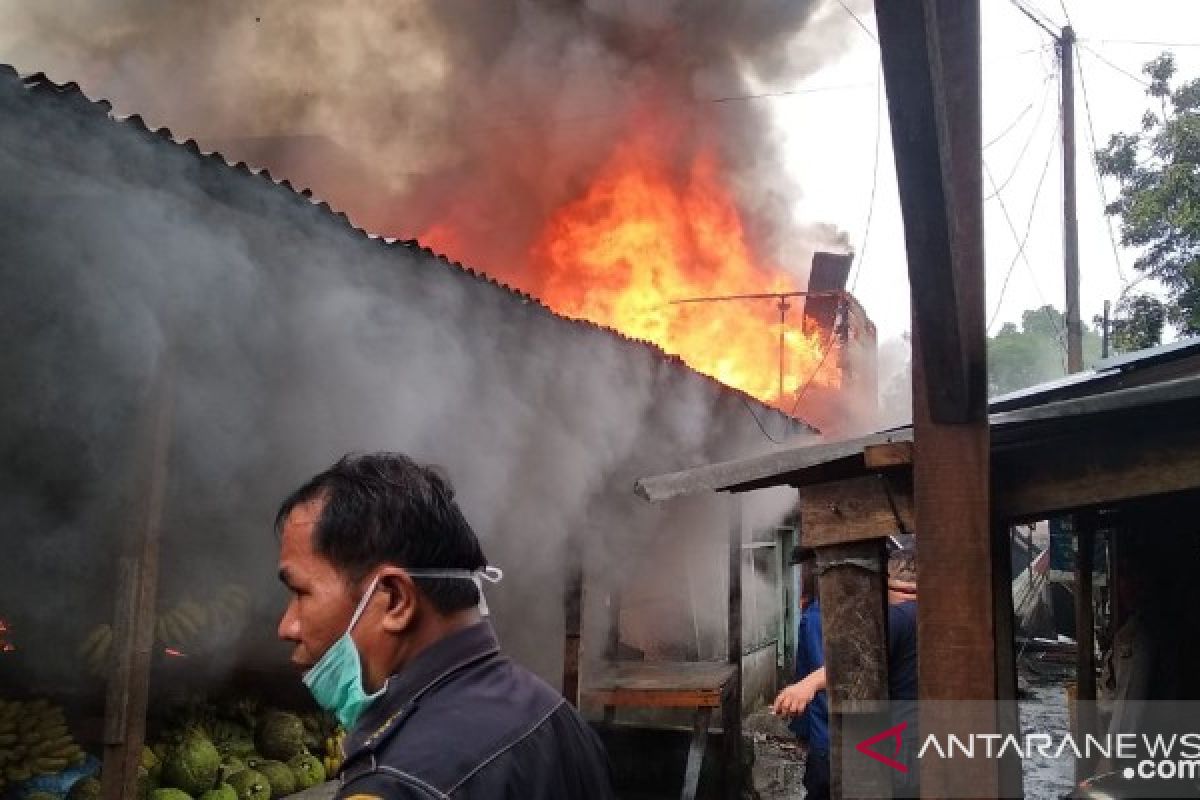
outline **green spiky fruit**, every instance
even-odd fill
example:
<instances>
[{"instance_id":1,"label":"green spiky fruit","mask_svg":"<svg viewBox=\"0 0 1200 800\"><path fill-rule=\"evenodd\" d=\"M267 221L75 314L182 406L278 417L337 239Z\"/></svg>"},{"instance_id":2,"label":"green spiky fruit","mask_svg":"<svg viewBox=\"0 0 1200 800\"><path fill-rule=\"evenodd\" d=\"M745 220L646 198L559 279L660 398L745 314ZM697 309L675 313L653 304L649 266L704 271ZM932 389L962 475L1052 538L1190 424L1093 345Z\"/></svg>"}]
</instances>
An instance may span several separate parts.
<instances>
[{"instance_id":1,"label":"green spiky fruit","mask_svg":"<svg viewBox=\"0 0 1200 800\"><path fill-rule=\"evenodd\" d=\"M307 789L324 782L326 778L325 770L321 760L310 754L306 753L294 757L288 761L288 765L292 772L295 779L295 787L297 791Z\"/></svg>"},{"instance_id":2,"label":"green spiky fruit","mask_svg":"<svg viewBox=\"0 0 1200 800\"><path fill-rule=\"evenodd\" d=\"M192 800L191 795L179 789L170 787L154 789L149 796L149 800Z\"/></svg>"},{"instance_id":3,"label":"green spiky fruit","mask_svg":"<svg viewBox=\"0 0 1200 800\"><path fill-rule=\"evenodd\" d=\"M262 773L252 769L246 769L227 778L226 781L236 792L239 800L271 800L271 787L268 780Z\"/></svg>"},{"instance_id":4,"label":"green spiky fruit","mask_svg":"<svg viewBox=\"0 0 1200 800\"><path fill-rule=\"evenodd\" d=\"M271 796L273 800L287 796L295 791L295 778L289 766L281 761L271 760L264 760L257 768L267 779L271 787Z\"/></svg>"},{"instance_id":5,"label":"green spiky fruit","mask_svg":"<svg viewBox=\"0 0 1200 800\"><path fill-rule=\"evenodd\" d=\"M216 781L221 759L214 745L200 733L190 731L179 744L169 752L162 765L161 781L165 786L179 789L191 795L196 796L213 787Z\"/></svg>"},{"instance_id":6,"label":"green spiky fruit","mask_svg":"<svg viewBox=\"0 0 1200 800\"><path fill-rule=\"evenodd\" d=\"M269 759L285 762L295 756L305 752L306 731L303 723L297 715L285 712L273 711L263 715L256 730L255 741L259 753Z\"/></svg>"},{"instance_id":7,"label":"green spiky fruit","mask_svg":"<svg viewBox=\"0 0 1200 800\"><path fill-rule=\"evenodd\" d=\"M198 800L238 800L238 794L236 790L227 783L221 783L215 788L207 791L201 795Z\"/></svg>"},{"instance_id":8,"label":"green spiky fruit","mask_svg":"<svg viewBox=\"0 0 1200 800\"><path fill-rule=\"evenodd\" d=\"M66 796L66 800L98 800L101 796L101 783L99 779L95 777L85 777L75 782L71 787Z\"/></svg>"}]
</instances>

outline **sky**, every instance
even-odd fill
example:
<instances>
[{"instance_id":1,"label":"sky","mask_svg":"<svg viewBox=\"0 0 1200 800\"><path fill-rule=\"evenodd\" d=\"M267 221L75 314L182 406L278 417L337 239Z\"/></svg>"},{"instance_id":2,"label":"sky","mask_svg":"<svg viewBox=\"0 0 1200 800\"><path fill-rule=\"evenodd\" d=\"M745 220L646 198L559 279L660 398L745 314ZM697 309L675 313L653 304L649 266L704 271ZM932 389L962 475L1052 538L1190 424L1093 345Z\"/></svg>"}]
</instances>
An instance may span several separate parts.
<instances>
[{"instance_id":1,"label":"sky","mask_svg":"<svg viewBox=\"0 0 1200 800\"><path fill-rule=\"evenodd\" d=\"M1056 61L1051 37L1007 0L982 0L984 186L989 195L999 185L999 196L985 200L985 247L989 332L994 334L1006 321L1019 323L1022 311L1049 303L1062 310L1065 296L1062 261L1062 176ZM899 336L910 328L903 232L886 109L877 91L878 51L871 3L850 4L872 36L859 28L848 51L797 87L815 92L771 99L790 133L786 167L800 177L806 193L797 202L798 217L835 222L863 254L855 292L878 326L881 341ZM1096 141L1102 146L1114 132L1134 132L1150 103L1140 83L1142 65L1167 49L1175 53L1180 78L1200 77L1200 3L1189 0L1145 0L1135 3L1113 0L1021 0L1027 7L1059 28L1065 23L1064 6L1080 43L1076 51L1083 78L1076 72L1077 177L1082 317L1086 322L1101 313L1105 299L1115 301L1127 280L1135 279L1135 251L1120 247L1119 220L1107 218L1093 163L1089 111ZM1110 200L1116 195L1116 185L1110 182L1103 189ZM880 132L877 176L875 154L877 120ZM1013 261L1028 230L1023 259ZM827 13L849 13L835 2Z\"/></svg>"}]
</instances>

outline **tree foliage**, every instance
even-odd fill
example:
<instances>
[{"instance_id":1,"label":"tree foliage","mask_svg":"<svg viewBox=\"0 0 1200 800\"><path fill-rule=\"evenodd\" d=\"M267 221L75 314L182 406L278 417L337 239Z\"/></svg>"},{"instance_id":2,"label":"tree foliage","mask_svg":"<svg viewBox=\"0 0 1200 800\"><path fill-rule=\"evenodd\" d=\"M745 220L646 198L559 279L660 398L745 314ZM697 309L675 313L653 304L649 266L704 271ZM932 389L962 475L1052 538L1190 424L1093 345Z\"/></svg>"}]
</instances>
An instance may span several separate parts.
<instances>
[{"instance_id":1,"label":"tree foliage","mask_svg":"<svg viewBox=\"0 0 1200 800\"><path fill-rule=\"evenodd\" d=\"M1145 295L1131 299L1117 310L1125 345L1135 342L1147 347L1159 343L1163 317L1186 334L1200 334L1200 78L1177 85L1175 58L1167 52L1144 66L1143 73L1149 78L1147 93L1159 105L1144 112L1139 132L1112 135L1107 146L1096 153L1100 172L1119 181L1120 194L1105 210L1120 219L1122 244L1142 251L1134 266L1138 271L1159 281L1169 292L1166 307Z\"/></svg>"},{"instance_id":2,"label":"tree foliage","mask_svg":"<svg viewBox=\"0 0 1200 800\"><path fill-rule=\"evenodd\" d=\"M996 396L1062 377L1066 374L1066 362L1064 337L1066 328L1065 314L1048 305L1023 312L1020 326L1007 322L988 342L989 396ZM1084 365L1090 365L1099 358L1101 346L1099 334L1085 325L1083 337Z\"/></svg>"}]
</instances>

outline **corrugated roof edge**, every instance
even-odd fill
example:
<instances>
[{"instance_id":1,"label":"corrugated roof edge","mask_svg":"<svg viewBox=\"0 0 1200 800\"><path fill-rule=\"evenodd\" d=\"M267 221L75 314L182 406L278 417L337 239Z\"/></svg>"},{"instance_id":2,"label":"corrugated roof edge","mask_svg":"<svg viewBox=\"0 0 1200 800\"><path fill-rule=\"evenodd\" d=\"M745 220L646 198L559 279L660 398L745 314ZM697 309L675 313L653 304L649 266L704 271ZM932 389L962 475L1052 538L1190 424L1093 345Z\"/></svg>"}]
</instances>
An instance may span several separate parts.
<instances>
[{"instance_id":1,"label":"corrugated roof edge","mask_svg":"<svg viewBox=\"0 0 1200 800\"><path fill-rule=\"evenodd\" d=\"M22 76L12 65L0 63L0 79L17 79L28 91L48 91L82 101L114 122L131 126L187 150L197 157L218 161L226 167L265 180L322 211L341 219L347 229L388 248L397 247L424 252L442 264L505 291L524 304L533 304L553 316L573 324L581 325L613 336L629 344L646 348L661 360L682 367L717 387L720 391L740 397L765 412L787 416L782 411L768 406L746 392L723 383L688 366L679 356L667 353L652 342L627 336L615 328L563 315L548 307L537 298L451 259L412 239L397 239L374 234L353 224L346 213L333 208L329 203L316 198L310 188L297 189L288 179L276 180L267 168L254 169L242 161L234 163L217 151L203 151L194 139L179 140L168 127L151 128L138 113L122 116L112 113L112 103L105 99L93 100L74 82L58 83L41 72ZM800 417L790 416L793 422L815 433L820 433L817 428Z\"/></svg>"}]
</instances>

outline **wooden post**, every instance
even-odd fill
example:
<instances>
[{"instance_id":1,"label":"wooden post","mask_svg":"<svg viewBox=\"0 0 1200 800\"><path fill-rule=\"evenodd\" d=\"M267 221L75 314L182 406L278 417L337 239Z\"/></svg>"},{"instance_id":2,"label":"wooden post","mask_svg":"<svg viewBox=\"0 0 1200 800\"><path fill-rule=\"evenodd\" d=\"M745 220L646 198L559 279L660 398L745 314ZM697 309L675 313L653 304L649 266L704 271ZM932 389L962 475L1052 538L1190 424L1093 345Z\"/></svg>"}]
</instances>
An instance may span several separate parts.
<instances>
[{"instance_id":1,"label":"wooden post","mask_svg":"<svg viewBox=\"0 0 1200 800\"><path fill-rule=\"evenodd\" d=\"M1075 613L1077 653L1076 741L1084 741L1087 734L1096 734L1096 683L1094 649L1093 587L1094 549L1097 518L1095 511L1076 514L1075 519L1076 534L1075 585ZM1076 782L1091 775L1093 765L1085 753L1082 758L1076 759L1075 770Z\"/></svg>"},{"instance_id":2,"label":"wooden post","mask_svg":"<svg viewBox=\"0 0 1200 800\"><path fill-rule=\"evenodd\" d=\"M980 21L979 0L876 0L875 5L905 230L913 315L914 468L915 523L919 542L919 663L920 735L998 733L996 627L989 479L983 246ZM1001 793L1000 771L994 759L923 761L920 777L922 795L934 797L998 797ZM966 700L974 712L950 713Z\"/></svg>"},{"instance_id":3,"label":"wooden post","mask_svg":"<svg viewBox=\"0 0 1200 800\"><path fill-rule=\"evenodd\" d=\"M582 646L582 621L584 582L582 543L579 537L573 536L568 539L566 558L567 567L564 591L564 653L562 694L571 704L578 707L579 702Z\"/></svg>"},{"instance_id":4,"label":"wooden post","mask_svg":"<svg viewBox=\"0 0 1200 800\"><path fill-rule=\"evenodd\" d=\"M149 400L149 410L142 451L145 455L145 473L142 477L141 506L118 561L118 577L113 641L114 663L109 679L103 735L104 752L102 790L103 800L120 800L137 796L138 770L144 743L149 681L154 635L160 537L166 489L173 406L171 356L165 355L160 358Z\"/></svg>"},{"instance_id":5,"label":"wooden post","mask_svg":"<svg viewBox=\"0 0 1200 800\"><path fill-rule=\"evenodd\" d=\"M1017 697L1018 685L1016 662L1014 625L1015 617L1012 594L1012 528L998 516L992 522L993 604L995 619L996 698L999 702L997 723L999 732L1016 734L1020 729ZM1021 759L1010 748L1000 759L1000 797L1024 797Z\"/></svg>"},{"instance_id":6,"label":"wooden post","mask_svg":"<svg viewBox=\"0 0 1200 800\"><path fill-rule=\"evenodd\" d=\"M891 774L888 765L853 753L855 744L890 729L887 657L885 551L882 539L817 547L818 586L830 715L831 798L883 798L891 796Z\"/></svg>"},{"instance_id":7,"label":"wooden post","mask_svg":"<svg viewBox=\"0 0 1200 800\"><path fill-rule=\"evenodd\" d=\"M742 599L743 517L741 496L732 493L729 497L730 510L728 565L728 604L727 627L728 661L734 668L731 686L722 706L723 752L726 800L739 800L742 790L741 725L743 682L742 677Z\"/></svg>"}]
</instances>

